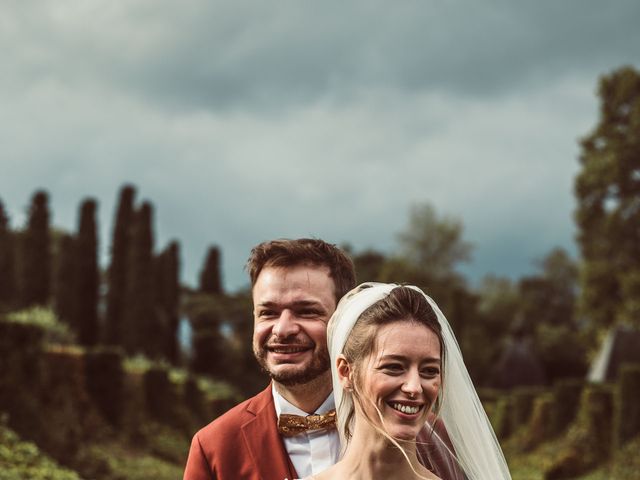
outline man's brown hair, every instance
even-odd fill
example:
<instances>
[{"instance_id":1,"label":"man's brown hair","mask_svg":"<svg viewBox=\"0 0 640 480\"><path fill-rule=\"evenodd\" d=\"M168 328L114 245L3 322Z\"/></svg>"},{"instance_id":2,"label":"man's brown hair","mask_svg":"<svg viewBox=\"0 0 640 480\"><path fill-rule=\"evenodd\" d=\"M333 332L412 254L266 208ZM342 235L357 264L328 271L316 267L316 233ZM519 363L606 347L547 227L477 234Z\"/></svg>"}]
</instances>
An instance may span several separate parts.
<instances>
[{"instance_id":1,"label":"man's brown hair","mask_svg":"<svg viewBox=\"0 0 640 480\"><path fill-rule=\"evenodd\" d=\"M264 267L289 267L302 265L325 266L329 268L330 276L333 280L335 288L336 303L348 292L355 287L356 283L354 264L347 254L335 245L319 239L304 238L300 239L279 239L261 243L253 248L246 265L251 281L252 288Z\"/></svg>"}]
</instances>

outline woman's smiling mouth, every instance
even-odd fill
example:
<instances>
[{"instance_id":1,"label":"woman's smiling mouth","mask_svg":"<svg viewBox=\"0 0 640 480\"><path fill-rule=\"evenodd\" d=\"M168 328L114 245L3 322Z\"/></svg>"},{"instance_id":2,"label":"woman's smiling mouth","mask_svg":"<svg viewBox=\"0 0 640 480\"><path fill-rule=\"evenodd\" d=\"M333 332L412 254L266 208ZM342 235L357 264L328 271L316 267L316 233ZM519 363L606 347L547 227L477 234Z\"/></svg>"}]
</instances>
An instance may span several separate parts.
<instances>
[{"instance_id":1,"label":"woman's smiling mouth","mask_svg":"<svg viewBox=\"0 0 640 480\"><path fill-rule=\"evenodd\" d=\"M406 415L415 415L419 413L422 409L423 405L415 404L412 405L404 403L390 401L386 403L395 410L402 413Z\"/></svg>"}]
</instances>

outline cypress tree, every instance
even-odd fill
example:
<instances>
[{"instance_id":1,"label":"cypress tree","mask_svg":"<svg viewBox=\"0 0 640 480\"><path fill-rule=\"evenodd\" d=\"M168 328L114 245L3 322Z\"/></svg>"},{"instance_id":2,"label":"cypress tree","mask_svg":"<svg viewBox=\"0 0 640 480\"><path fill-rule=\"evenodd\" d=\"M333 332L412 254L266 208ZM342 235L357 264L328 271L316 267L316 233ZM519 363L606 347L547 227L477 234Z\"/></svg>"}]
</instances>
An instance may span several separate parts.
<instances>
[{"instance_id":1,"label":"cypress tree","mask_svg":"<svg viewBox=\"0 0 640 480\"><path fill-rule=\"evenodd\" d=\"M111 261L108 273L108 286L106 316L105 326L106 330L106 343L113 345L123 345L125 300L127 289L127 266L130 255L130 245L134 211L135 188L130 185L126 185L121 188L113 233L111 252Z\"/></svg>"},{"instance_id":2,"label":"cypress tree","mask_svg":"<svg viewBox=\"0 0 640 480\"><path fill-rule=\"evenodd\" d=\"M179 319L179 297L180 293L179 276L179 269L180 265L179 256L179 244L174 241L164 250L160 257L160 271L158 277L160 280L160 284L157 289L160 294L159 304L161 305L166 323L166 338L164 354L167 359L174 364L178 364L179 358L178 333Z\"/></svg>"},{"instance_id":3,"label":"cypress tree","mask_svg":"<svg viewBox=\"0 0 640 480\"><path fill-rule=\"evenodd\" d=\"M51 263L51 244L49 228L50 216L48 204L48 194L43 190L35 192L30 206L28 222L24 237L22 285L22 301L25 307L36 304L45 305L49 299L50 289Z\"/></svg>"},{"instance_id":4,"label":"cypress tree","mask_svg":"<svg viewBox=\"0 0 640 480\"><path fill-rule=\"evenodd\" d=\"M127 291L124 316L126 337L124 343L128 353L142 353L152 357L157 357L162 348L161 341L164 336L157 318L155 307L156 296L154 290L155 285L154 276L152 216L153 212L150 202L145 202L135 214L135 220L133 225L129 260L128 264Z\"/></svg>"},{"instance_id":5,"label":"cypress tree","mask_svg":"<svg viewBox=\"0 0 640 480\"><path fill-rule=\"evenodd\" d=\"M215 294L222 294L222 289L220 267L220 249L216 246L211 246L208 251L207 257L199 278L199 290L204 293Z\"/></svg>"},{"instance_id":6,"label":"cypress tree","mask_svg":"<svg viewBox=\"0 0 640 480\"><path fill-rule=\"evenodd\" d=\"M84 345L91 346L97 343L99 336L99 330L97 306L98 300L99 276L97 254L97 230L95 216L97 203L92 199L86 199L81 206L76 248L75 293L75 316L77 323L79 342Z\"/></svg>"},{"instance_id":7,"label":"cypress tree","mask_svg":"<svg viewBox=\"0 0 640 480\"><path fill-rule=\"evenodd\" d=\"M72 326L74 330L77 329L77 322L74 316L76 299L75 292L75 240L73 236L68 234L63 234L60 239L60 243L55 273L54 290L54 308L58 318Z\"/></svg>"},{"instance_id":8,"label":"cypress tree","mask_svg":"<svg viewBox=\"0 0 640 480\"><path fill-rule=\"evenodd\" d=\"M9 305L15 303L15 288L16 280L14 238L9 226L9 218L5 211L2 201L0 199L0 304Z\"/></svg>"},{"instance_id":9,"label":"cypress tree","mask_svg":"<svg viewBox=\"0 0 640 480\"><path fill-rule=\"evenodd\" d=\"M220 331L220 323L217 313L212 310L205 309L193 315L191 319L192 331L192 349L193 351L190 364L190 370L195 373L204 374L217 377L224 377L226 368L225 355L225 339Z\"/></svg>"}]
</instances>

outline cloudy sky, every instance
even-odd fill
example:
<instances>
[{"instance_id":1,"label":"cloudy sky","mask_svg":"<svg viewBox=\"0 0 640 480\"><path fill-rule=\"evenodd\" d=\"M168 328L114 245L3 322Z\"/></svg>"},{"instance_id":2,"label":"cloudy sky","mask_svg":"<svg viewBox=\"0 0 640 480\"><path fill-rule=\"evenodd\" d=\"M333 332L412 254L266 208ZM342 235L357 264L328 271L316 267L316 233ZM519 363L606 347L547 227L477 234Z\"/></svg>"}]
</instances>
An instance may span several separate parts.
<instances>
[{"instance_id":1,"label":"cloudy sky","mask_svg":"<svg viewBox=\"0 0 640 480\"><path fill-rule=\"evenodd\" d=\"M462 269L473 280L490 273L516 277L532 271L532 261L559 245L575 253L572 184L578 168L579 141L598 121L597 83L600 76L624 64L640 66L640 4L637 0L487 1L462 0L334 1L90 0L3 0L0 6L0 195L15 227L22 227L31 194L40 187L50 192L54 225L75 230L79 201L88 196L98 198L102 262L107 263L117 190L127 181L137 186L138 200L149 199L155 206L156 248L162 248L174 237L182 243L183 281L194 284L209 244L222 247L225 287L235 290L246 283L243 265L252 245L276 237L317 236L336 243L350 242L357 250L373 247L391 253L396 247L396 234L406 227L410 205L429 201L441 215L457 217L465 224L464 238L474 244L473 262Z\"/></svg>"}]
</instances>

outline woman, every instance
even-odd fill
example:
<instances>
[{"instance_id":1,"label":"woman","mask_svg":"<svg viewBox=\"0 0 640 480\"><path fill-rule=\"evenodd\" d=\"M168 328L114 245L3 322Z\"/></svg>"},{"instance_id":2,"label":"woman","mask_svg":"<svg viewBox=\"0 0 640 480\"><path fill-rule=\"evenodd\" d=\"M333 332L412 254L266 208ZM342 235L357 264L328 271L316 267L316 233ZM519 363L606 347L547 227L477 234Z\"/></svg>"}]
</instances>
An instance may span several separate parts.
<instances>
[{"instance_id":1,"label":"woman","mask_svg":"<svg viewBox=\"0 0 640 480\"><path fill-rule=\"evenodd\" d=\"M328 336L339 430L343 447L342 459L330 469L313 478L319 479L384 479L503 480L511 478L502 453L464 365L459 348L448 322L435 303L417 287L369 283L355 288L342 299L329 323ZM429 458L444 451L457 465L456 473L433 473L422 465L432 465ZM437 424L444 424L448 438L438 434Z\"/></svg>"}]
</instances>

